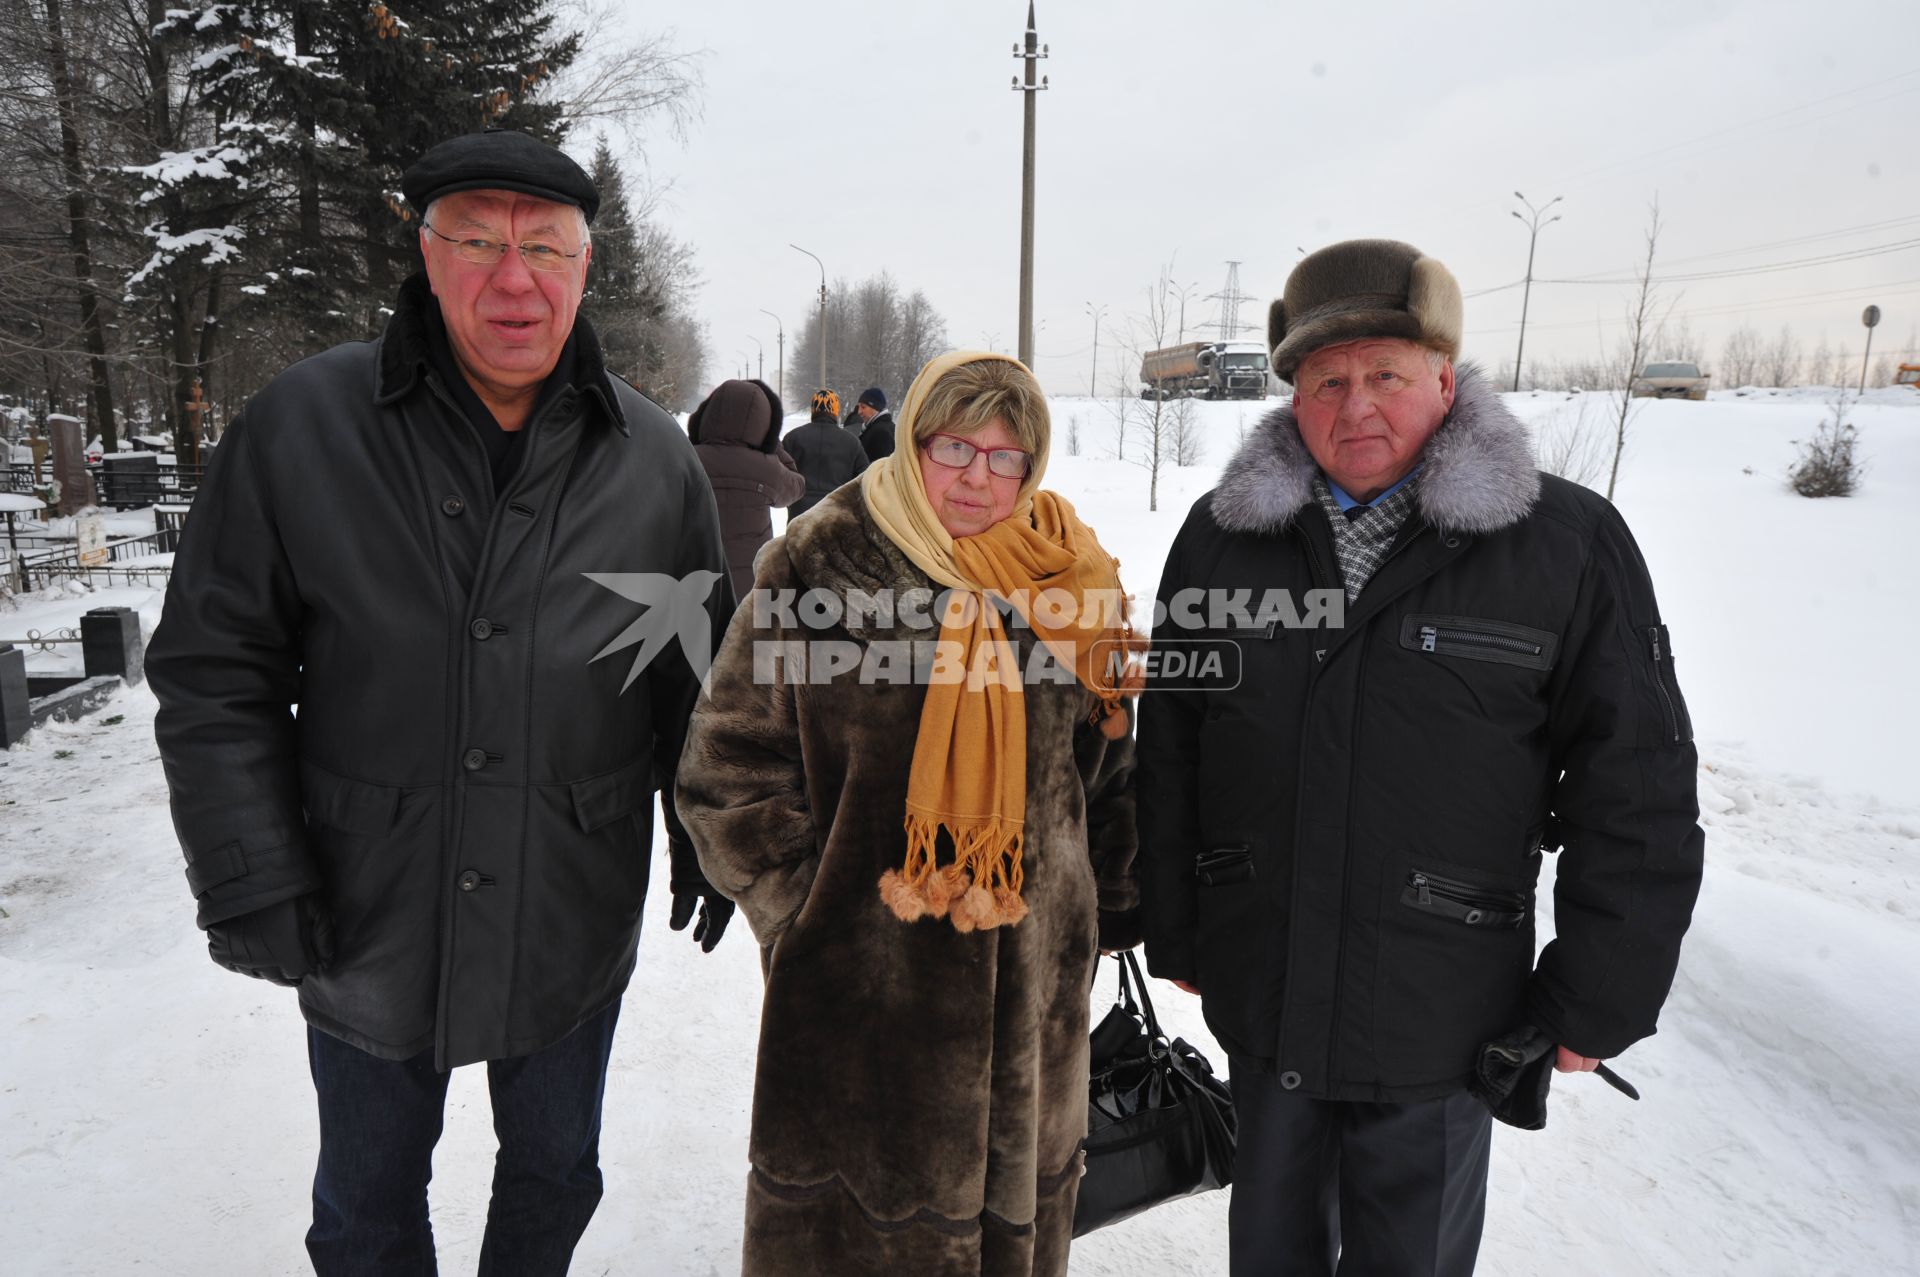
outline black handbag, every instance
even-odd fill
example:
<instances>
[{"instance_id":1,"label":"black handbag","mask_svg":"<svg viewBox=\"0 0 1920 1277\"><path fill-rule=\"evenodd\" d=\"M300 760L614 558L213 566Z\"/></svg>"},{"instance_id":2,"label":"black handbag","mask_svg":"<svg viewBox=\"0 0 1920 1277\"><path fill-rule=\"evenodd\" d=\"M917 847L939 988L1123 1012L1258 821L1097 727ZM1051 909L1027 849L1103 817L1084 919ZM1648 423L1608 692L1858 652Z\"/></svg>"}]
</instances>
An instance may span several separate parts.
<instances>
[{"instance_id":1,"label":"black handbag","mask_svg":"<svg viewBox=\"0 0 1920 1277\"><path fill-rule=\"evenodd\" d=\"M1130 951L1119 954L1119 999L1090 1035L1091 1074L1084 1176L1080 1180L1073 1227L1076 1238L1169 1200L1219 1188L1231 1183L1237 1126L1228 1083L1215 1077L1207 1059L1182 1039L1168 1040L1157 1020L1138 961Z\"/></svg>"}]
</instances>

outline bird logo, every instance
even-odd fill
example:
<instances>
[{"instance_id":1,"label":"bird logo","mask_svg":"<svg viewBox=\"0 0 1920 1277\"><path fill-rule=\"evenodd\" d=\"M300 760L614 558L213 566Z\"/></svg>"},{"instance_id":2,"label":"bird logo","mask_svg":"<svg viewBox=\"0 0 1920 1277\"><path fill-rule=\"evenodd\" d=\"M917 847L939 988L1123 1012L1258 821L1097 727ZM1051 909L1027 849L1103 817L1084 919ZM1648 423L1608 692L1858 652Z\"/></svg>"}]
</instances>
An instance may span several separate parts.
<instances>
[{"instance_id":1,"label":"bird logo","mask_svg":"<svg viewBox=\"0 0 1920 1277\"><path fill-rule=\"evenodd\" d=\"M721 579L721 573L700 569L681 579L662 573L583 573L588 580L644 607L643 613L591 659L590 664L637 643L639 648L621 691L626 690L675 636L696 679L704 680L712 661L712 623L708 605L714 585Z\"/></svg>"}]
</instances>

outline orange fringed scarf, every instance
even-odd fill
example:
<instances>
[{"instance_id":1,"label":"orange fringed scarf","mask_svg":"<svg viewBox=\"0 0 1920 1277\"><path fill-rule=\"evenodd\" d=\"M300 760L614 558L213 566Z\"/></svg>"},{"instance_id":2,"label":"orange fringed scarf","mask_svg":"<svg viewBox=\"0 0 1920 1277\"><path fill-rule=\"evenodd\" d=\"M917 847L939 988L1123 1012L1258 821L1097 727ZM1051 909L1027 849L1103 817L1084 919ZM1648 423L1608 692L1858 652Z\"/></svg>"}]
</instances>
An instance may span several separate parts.
<instances>
[{"instance_id":1,"label":"orange fringed scarf","mask_svg":"<svg viewBox=\"0 0 1920 1277\"><path fill-rule=\"evenodd\" d=\"M1094 713L1110 738L1125 734L1127 719L1111 666L1131 642L1124 620L1117 566L1064 499L1043 490L1033 500L1033 524L1014 516L976 536L954 539L954 560L981 593L952 593L939 637L960 659L936 673L922 710L909 780L906 817L907 851L903 868L885 872L879 885L884 901L902 920L945 916L960 932L1018 923L1028 913L1022 894L1027 765L1024 693L1016 652L989 597L1011 602L1049 650L1101 699ZM936 844L942 828L953 838L955 861L936 865Z\"/></svg>"},{"instance_id":2,"label":"orange fringed scarf","mask_svg":"<svg viewBox=\"0 0 1920 1277\"><path fill-rule=\"evenodd\" d=\"M1121 696L1138 689L1114 678L1115 668L1140 645L1127 626L1117 564L1062 497L1036 489L1044 457L1038 457L1015 513L981 534L955 539L943 534L926 500L911 432L915 409L932 381L968 358L999 357L955 354L936 361L916 379L899 422L896 453L867 470L862 491L879 526L938 583L954 588L941 624L941 650L960 657L937 668L921 713L907 791L905 863L884 873L878 886L884 902L902 920L945 917L961 932L1017 924L1029 911L1022 895L1027 766L1024 691L1017 653L990 598L1012 604L1056 658L1100 699L1093 716L1110 739L1124 735L1128 723ZM936 847L943 829L954 845L954 862L939 866Z\"/></svg>"}]
</instances>

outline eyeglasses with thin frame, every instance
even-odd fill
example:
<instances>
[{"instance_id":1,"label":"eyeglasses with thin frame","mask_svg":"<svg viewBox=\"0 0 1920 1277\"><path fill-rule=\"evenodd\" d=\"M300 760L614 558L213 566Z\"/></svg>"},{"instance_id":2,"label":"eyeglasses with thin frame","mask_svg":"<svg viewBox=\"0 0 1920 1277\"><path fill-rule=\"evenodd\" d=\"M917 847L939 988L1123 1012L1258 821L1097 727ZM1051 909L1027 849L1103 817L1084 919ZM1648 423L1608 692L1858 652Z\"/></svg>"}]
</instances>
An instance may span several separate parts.
<instances>
[{"instance_id":1,"label":"eyeglasses with thin frame","mask_svg":"<svg viewBox=\"0 0 1920 1277\"><path fill-rule=\"evenodd\" d=\"M995 476L1013 479L1024 479L1032 469L1032 455L1025 450L1014 448L983 449L963 437L936 432L922 445L926 455L937 464L951 469L967 469L979 453L985 452L988 459L988 469Z\"/></svg>"},{"instance_id":2,"label":"eyeglasses with thin frame","mask_svg":"<svg viewBox=\"0 0 1920 1277\"><path fill-rule=\"evenodd\" d=\"M530 269L551 273L565 270L568 262L581 256L585 248L569 254L552 245L536 241L524 241L516 245L480 237L457 238L443 234L429 224L422 222L422 227L437 237L454 245L453 253L464 261L491 267L502 261L509 247L515 247Z\"/></svg>"}]
</instances>

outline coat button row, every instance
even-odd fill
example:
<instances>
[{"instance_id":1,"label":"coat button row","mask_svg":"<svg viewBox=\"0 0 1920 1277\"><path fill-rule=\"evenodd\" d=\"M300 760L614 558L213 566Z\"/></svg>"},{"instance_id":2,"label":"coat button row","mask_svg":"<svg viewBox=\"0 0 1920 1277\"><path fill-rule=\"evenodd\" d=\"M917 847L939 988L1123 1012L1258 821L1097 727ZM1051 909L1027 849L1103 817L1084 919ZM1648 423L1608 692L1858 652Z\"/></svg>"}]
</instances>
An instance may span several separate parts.
<instances>
[{"instance_id":1,"label":"coat button row","mask_svg":"<svg viewBox=\"0 0 1920 1277\"><path fill-rule=\"evenodd\" d=\"M486 751L476 748L465 752L462 759L463 765L467 770L476 771L486 766L488 760Z\"/></svg>"},{"instance_id":2,"label":"coat button row","mask_svg":"<svg viewBox=\"0 0 1920 1277\"><path fill-rule=\"evenodd\" d=\"M1302 1084L1302 1075L1296 1071L1289 1070L1280 1074L1279 1081L1282 1088L1289 1091L1297 1089Z\"/></svg>"},{"instance_id":3,"label":"coat button row","mask_svg":"<svg viewBox=\"0 0 1920 1277\"><path fill-rule=\"evenodd\" d=\"M465 508L465 502L458 496L447 496L440 505L443 513L449 517L456 517L462 514Z\"/></svg>"}]
</instances>

